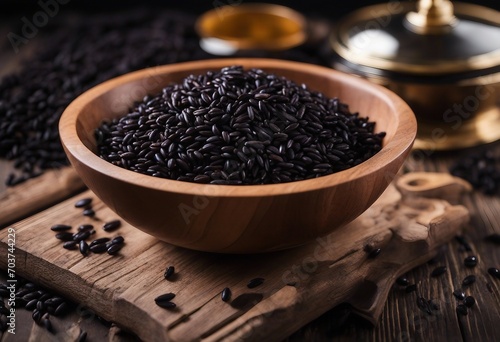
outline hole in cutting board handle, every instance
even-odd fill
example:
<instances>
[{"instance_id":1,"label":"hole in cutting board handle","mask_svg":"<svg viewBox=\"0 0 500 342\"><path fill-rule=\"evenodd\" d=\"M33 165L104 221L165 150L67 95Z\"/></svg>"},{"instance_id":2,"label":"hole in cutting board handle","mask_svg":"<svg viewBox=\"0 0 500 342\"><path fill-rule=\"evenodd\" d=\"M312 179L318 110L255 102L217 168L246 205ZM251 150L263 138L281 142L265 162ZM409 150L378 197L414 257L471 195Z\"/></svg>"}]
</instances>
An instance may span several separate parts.
<instances>
[{"instance_id":1,"label":"hole in cutting board handle","mask_svg":"<svg viewBox=\"0 0 500 342\"><path fill-rule=\"evenodd\" d=\"M407 185L415 187L427 185L428 181L427 179L420 178L422 179L414 179L408 182Z\"/></svg>"}]
</instances>

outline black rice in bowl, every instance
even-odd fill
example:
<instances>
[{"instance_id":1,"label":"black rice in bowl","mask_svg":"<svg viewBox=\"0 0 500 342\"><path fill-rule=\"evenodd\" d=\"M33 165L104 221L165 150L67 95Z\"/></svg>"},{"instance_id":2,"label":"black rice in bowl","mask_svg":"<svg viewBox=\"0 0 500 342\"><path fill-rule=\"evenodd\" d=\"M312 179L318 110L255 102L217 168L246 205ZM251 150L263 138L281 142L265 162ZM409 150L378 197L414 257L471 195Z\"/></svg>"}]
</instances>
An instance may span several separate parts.
<instances>
[{"instance_id":1,"label":"black rice in bowl","mask_svg":"<svg viewBox=\"0 0 500 342\"><path fill-rule=\"evenodd\" d=\"M95 132L100 157L117 166L151 176L189 182L232 185L241 184L247 185L280 183L315 178L344 170L359 164L371 157L381 149L384 132L374 133L375 123L350 111L346 104L287 79L258 69L245 70L239 66L230 66L215 72L189 76L179 83L165 87L160 94L148 96L133 106L127 115L109 122L104 122Z\"/></svg>"}]
</instances>

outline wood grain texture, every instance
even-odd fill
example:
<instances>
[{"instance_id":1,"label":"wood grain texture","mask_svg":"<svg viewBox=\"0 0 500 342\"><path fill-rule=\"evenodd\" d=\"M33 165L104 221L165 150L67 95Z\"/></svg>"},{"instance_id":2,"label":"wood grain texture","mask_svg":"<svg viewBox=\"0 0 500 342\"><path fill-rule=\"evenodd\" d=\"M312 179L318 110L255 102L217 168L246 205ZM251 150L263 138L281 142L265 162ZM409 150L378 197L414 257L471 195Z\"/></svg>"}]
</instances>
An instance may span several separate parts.
<instances>
[{"instance_id":1,"label":"wood grain texture","mask_svg":"<svg viewBox=\"0 0 500 342\"><path fill-rule=\"evenodd\" d=\"M497 321L500 316L500 282L487 274L488 267L500 267L500 250L498 245L485 241L485 237L494 233L500 234L500 198L496 196L486 196L477 191L473 191L464 195L460 200L461 204L467 207L471 215L471 222L459 233L466 238L472 247L472 252L467 252L455 239L443 246L433 261L422 265L404 274L411 282L417 284L418 291L410 294L405 293L404 289L394 285L389 295L378 324L374 326L353 315L352 308L343 306L335 308L286 339L287 342L297 342L306 340L321 341L471 341L495 341L500 339L500 326ZM450 166L463 157L482 153L487 150L500 158L500 142L467 150L444 153L415 150L405 164L405 170L417 172L427 171L447 173ZM475 297L477 304L466 317L459 317L455 310L458 302L451 293L460 285L463 278L470 274L475 274L478 278L477 282L467 289L466 293ZM434 300L439 306L439 311L430 316L418 309L416 301L419 295ZM471 269L464 267L464 258L469 255L476 255L479 259L478 265ZM448 268L446 274L438 278L429 277L432 270L440 265Z\"/></svg>"},{"instance_id":2,"label":"wood grain texture","mask_svg":"<svg viewBox=\"0 0 500 342\"><path fill-rule=\"evenodd\" d=\"M131 330L147 341L236 340L242 339L257 341L263 338L277 340L284 338L308 322L341 303L349 302L359 314L375 323L382 312L387 295L396 277L433 257L440 245L451 239L468 218L468 211L463 206L453 206L439 199L403 198L392 185L367 212L341 230L302 247L267 254L231 256L190 251L166 244L126 224L114 233L105 233L99 226L117 216L96 198L93 206L97 213L96 218L83 217L80 209L73 208L77 199L93 195L88 191L14 225L16 232L16 270L18 274L49 287L90 308L103 317ZM77 225L91 222L97 229L96 237L122 235L126 240L126 245L117 256L91 254L84 258L79 252L65 250L49 229L51 225L58 223ZM153 298L167 292L175 293L176 309L171 311L156 307ZM5 268L6 229L0 232L0 265ZM175 265L177 275L170 281L163 279L163 272L168 265ZM254 277L264 277L264 284L254 289L248 289L245 284ZM231 303L225 303L220 298L220 291L227 286L233 291ZM383 249L377 258L368 258L367 247Z\"/></svg>"},{"instance_id":3,"label":"wood grain texture","mask_svg":"<svg viewBox=\"0 0 500 342\"><path fill-rule=\"evenodd\" d=\"M377 199L397 173L410 150L416 134L416 120L409 107L399 98L384 88L360 79L327 68L301 63L264 59L223 59L182 63L141 70L108 81L82 94L63 113L60 123L61 141L72 164L89 188L108 206L133 226L174 245L205 251L231 253L267 252L297 245L326 234L351 221L365 210ZM351 112L358 112L376 122L376 130L386 132L383 148L368 160L347 170L319 178L281 184L241 186L202 184L157 178L124 169L99 158L96 154L95 130L103 120L123 116L131 104L145 95L154 93L172 82L179 82L189 74L203 74L211 70L218 70L229 65L241 65L246 68L258 68L290 79L332 98L337 97L349 104ZM164 216L156 214L163 211Z\"/></svg>"},{"instance_id":4,"label":"wood grain texture","mask_svg":"<svg viewBox=\"0 0 500 342\"><path fill-rule=\"evenodd\" d=\"M72 167L66 167L60 169L47 171L43 175L29 180L13 187L9 187L0 192L0 227L21 219L35 212L48 207L79 192L84 190L85 186Z\"/></svg>"}]
</instances>

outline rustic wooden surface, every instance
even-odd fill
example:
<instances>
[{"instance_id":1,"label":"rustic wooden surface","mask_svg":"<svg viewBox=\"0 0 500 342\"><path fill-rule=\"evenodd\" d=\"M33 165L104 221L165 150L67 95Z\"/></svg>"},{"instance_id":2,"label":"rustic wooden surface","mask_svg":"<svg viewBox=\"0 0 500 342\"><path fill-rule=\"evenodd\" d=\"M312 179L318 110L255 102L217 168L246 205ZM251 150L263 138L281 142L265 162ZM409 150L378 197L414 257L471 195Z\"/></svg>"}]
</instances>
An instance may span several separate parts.
<instances>
[{"instance_id":1,"label":"rustic wooden surface","mask_svg":"<svg viewBox=\"0 0 500 342\"><path fill-rule=\"evenodd\" d=\"M186 341L204 339L208 341L237 340L242 337L255 341L263 339L281 340L324 312L341 303L348 302L356 309L357 313L375 323L382 310L391 285L398 276L433 257L441 245L450 240L469 219L468 212L463 206L452 206L443 200L403 196L392 185L371 208L353 222L328 236L301 247L271 254L234 256L211 254L191 251L166 244L126 224L115 233L103 232L100 225L115 218L115 214L95 198L93 205L96 218L83 217L80 209L73 208L77 199L96 196L87 191L11 226L16 230L16 273L60 293L70 299L88 307L104 318L137 333L140 338L149 341ZM126 245L117 256L91 254L84 258L78 251L67 251L48 228L55 223L63 223L75 227L84 223L93 223L98 232L92 238L121 235L125 237ZM176 293L177 310L165 310L154 305L153 298L166 292ZM5 228L0 234L0 265L6 268L7 232ZM171 281L163 280L163 272L169 264L177 265L176 277ZM264 277L265 283L252 291L246 288L246 282L255 277ZM228 304L220 300L220 292L226 285L233 290L233 298ZM370 259L366 246L382 249L383 255ZM435 174L421 174L419 180L429 182ZM447 190L438 183L434 187Z\"/></svg>"},{"instance_id":2,"label":"rustic wooden surface","mask_svg":"<svg viewBox=\"0 0 500 342\"><path fill-rule=\"evenodd\" d=\"M351 308L345 305L337 307L292 335L287 341L296 342L305 340L324 341L494 341L500 339L500 326L497 321L500 316L500 282L486 273L489 267L500 267L500 249L498 245L485 241L485 237L494 233L500 234L500 196L487 196L475 190L464 197L461 203L469 209L471 216L471 222L462 232L472 246L473 252L466 252L455 239L444 246L439 254L432 262L416 268L406 274L407 279L418 285L418 292L407 294L396 286L392 289L377 326L373 326L355 316ZM447 172L450 166L461 158L488 150L500 157L500 142L460 151L441 152L425 151L414 151L404 167L408 171L430 171ZM460 286L463 278L470 274L475 274L479 280L465 292L475 297L477 303L467 316L458 316L455 310L458 302L451 293ZM440 311L431 317L419 310L416 303L418 294L433 299L439 304ZM479 259L478 265L472 269L465 268L463 261L467 255L476 255ZM449 269L446 275L438 278L431 278L430 274L435 267L444 265Z\"/></svg>"},{"instance_id":3,"label":"rustic wooden surface","mask_svg":"<svg viewBox=\"0 0 500 342\"><path fill-rule=\"evenodd\" d=\"M5 227L7 224L15 222L22 218L55 204L66 198L77 193L85 188L85 186L72 167L65 167L63 168L49 171L38 177L22 183L15 187L9 187L0 192L0 227Z\"/></svg>"},{"instance_id":4,"label":"rustic wooden surface","mask_svg":"<svg viewBox=\"0 0 500 342\"><path fill-rule=\"evenodd\" d=\"M290 342L303 341L491 341L500 340L500 326L497 321L500 316L500 282L489 276L486 272L487 267L500 267L500 252L498 246L484 241L484 237L493 233L500 233L500 196L485 196L478 192L473 192L463 198L462 203L470 210L471 222L462 233L473 246L473 253L464 252L454 240L444 246L433 262L418 267L406 273L409 280L418 284L418 293L407 294L395 285L390 293L378 323L374 326L353 314L352 306L342 304L331 310L291 335L285 340ZM136 341L135 336L124 333L115 327L109 328L101 323L92 311L79 305L77 310L64 318L53 320L57 330L76 337L75 326L90 332L88 341ZM475 154L486 149L500 155L500 143L494 143L487 146L473 148L463 151L453 151L444 153L415 151L406 164L406 171L447 171L450 165L463 156L469 154ZM18 312L18 330L16 335L2 334L0 341L62 341L65 334L49 335L33 323L29 312L22 310ZM476 297L477 303L467 317L458 317L455 312L456 302L451 293L460 283L465 276L472 273L479 276L477 282L467 291ZM439 313L429 316L417 308L416 299L418 294L434 298L440 307ZM13 64L7 62L19 57L10 52L0 54L0 75L9 73ZM466 269L463 265L463 259L469 254L476 254L480 259L478 266L473 269ZM439 278L432 278L428 275L437 265L446 265L449 273ZM0 281L5 281L5 273L0 271ZM23 13L11 20L18 22ZM1 36L5 37L9 29L4 29ZM8 171L0 166L0 174Z\"/></svg>"}]
</instances>

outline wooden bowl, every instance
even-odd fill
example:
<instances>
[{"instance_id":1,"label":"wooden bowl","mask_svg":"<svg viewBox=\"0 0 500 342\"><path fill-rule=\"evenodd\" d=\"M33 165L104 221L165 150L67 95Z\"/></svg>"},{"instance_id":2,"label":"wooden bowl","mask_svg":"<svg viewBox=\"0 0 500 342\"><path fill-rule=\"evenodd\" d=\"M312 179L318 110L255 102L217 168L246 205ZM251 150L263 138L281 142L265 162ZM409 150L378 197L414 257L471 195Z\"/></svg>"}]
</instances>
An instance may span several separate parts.
<instances>
[{"instance_id":1,"label":"wooden bowl","mask_svg":"<svg viewBox=\"0 0 500 342\"><path fill-rule=\"evenodd\" d=\"M369 207L383 192L401 167L413 144L417 128L415 117L408 105L391 91L361 79L323 67L287 61L286 60L248 59L235 59L205 60L155 67L135 72L110 80L91 89L73 101L62 115L59 126L62 143L71 163L88 187L107 205L131 225L171 244L196 250L227 253L249 253L279 250L302 244L329 233L353 220ZM179 81L190 74L200 74L230 65L241 65L245 68L259 68L308 85L310 89L320 91L331 97L338 97L350 106L351 111L376 121L376 131L387 132L382 150L368 160L345 171L313 179L282 184L237 186L197 184L158 178L133 172L111 164L97 156L94 131L104 119L123 116L134 101L140 100L147 94L154 94L170 83Z\"/></svg>"}]
</instances>

